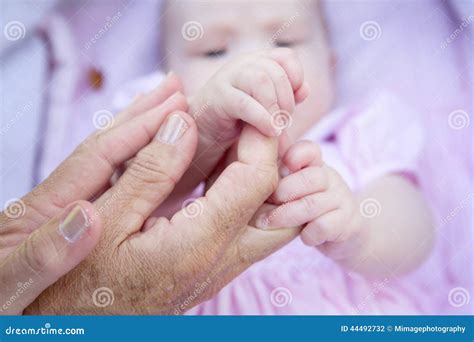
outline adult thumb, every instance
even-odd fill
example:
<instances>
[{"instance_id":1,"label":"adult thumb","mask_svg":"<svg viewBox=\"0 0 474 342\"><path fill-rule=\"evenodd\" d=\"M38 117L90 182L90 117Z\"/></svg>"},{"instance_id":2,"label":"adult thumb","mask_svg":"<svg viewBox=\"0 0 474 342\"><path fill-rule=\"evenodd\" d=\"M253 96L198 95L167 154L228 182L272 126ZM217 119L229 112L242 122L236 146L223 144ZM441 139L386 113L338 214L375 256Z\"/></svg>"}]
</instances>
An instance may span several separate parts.
<instances>
[{"instance_id":1,"label":"adult thumb","mask_svg":"<svg viewBox=\"0 0 474 342\"><path fill-rule=\"evenodd\" d=\"M76 266L91 252L99 240L101 229L101 222L98 214L91 203L84 201L77 201L65 208L61 214L49 221L29 235L27 239L0 264L0 282L5 286L5 290L0 293L0 314L21 314L25 308L35 300L43 291Z\"/></svg>"}]
</instances>

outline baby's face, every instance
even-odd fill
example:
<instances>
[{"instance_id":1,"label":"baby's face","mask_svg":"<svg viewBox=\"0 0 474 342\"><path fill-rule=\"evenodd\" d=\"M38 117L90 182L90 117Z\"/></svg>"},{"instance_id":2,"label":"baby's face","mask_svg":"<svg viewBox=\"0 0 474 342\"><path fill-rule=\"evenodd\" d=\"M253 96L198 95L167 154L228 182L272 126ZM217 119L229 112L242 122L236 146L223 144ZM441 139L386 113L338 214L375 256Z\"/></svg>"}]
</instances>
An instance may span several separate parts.
<instances>
[{"instance_id":1,"label":"baby's face","mask_svg":"<svg viewBox=\"0 0 474 342\"><path fill-rule=\"evenodd\" d=\"M305 79L310 87L310 94L304 103L297 107L293 115L292 126L286 130L291 139L296 139L328 112L333 98L333 88L331 54L319 7L315 0L282 0L278 1L262 0L258 1L242 0L184 0L180 1L169 1L164 10L163 43L163 58L167 68L174 71L183 79L186 95L193 95L223 64L239 55L264 49L283 46L293 48L298 54L305 70Z\"/></svg>"}]
</instances>

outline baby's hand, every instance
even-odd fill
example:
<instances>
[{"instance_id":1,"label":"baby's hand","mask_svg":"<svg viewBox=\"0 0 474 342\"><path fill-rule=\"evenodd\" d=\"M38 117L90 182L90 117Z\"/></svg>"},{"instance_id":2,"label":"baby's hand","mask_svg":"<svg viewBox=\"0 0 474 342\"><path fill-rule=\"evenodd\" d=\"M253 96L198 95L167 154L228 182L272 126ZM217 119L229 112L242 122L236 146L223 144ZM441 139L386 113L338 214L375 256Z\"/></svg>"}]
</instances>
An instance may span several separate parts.
<instances>
[{"instance_id":1,"label":"baby's hand","mask_svg":"<svg viewBox=\"0 0 474 342\"><path fill-rule=\"evenodd\" d=\"M292 145L283 158L283 163L291 173L282 179L270 200L274 202L278 207L258 217L256 221L257 228L274 228L303 226L301 237L305 244L311 246L318 246L322 252L336 259L348 257L362 242L360 233L362 232L356 198L338 173L323 163L319 147L314 142L304 141Z\"/></svg>"},{"instance_id":2,"label":"baby's hand","mask_svg":"<svg viewBox=\"0 0 474 342\"><path fill-rule=\"evenodd\" d=\"M262 133L268 136L275 136L281 134L281 115L291 115L294 109L295 103L301 102L306 96L308 88L303 85L303 68L297 56L292 50L285 48L255 53L243 56L229 63L220 69L195 96L190 99L190 112L196 119L199 129L200 136L204 136L209 144L216 140L223 141L229 141L236 137L239 131L239 119L254 126Z\"/></svg>"}]
</instances>

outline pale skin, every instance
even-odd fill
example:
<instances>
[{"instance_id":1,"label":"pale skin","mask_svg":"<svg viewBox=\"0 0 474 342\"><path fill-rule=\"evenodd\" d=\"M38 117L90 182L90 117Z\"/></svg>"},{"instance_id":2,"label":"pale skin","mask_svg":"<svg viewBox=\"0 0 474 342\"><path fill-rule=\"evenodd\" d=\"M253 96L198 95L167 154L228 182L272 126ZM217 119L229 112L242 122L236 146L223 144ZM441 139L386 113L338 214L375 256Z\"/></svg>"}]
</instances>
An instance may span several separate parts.
<instances>
[{"instance_id":1,"label":"pale skin","mask_svg":"<svg viewBox=\"0 0 474 342\"><path fill-rule=\"evenodd\" d=\"M330 48L317 1L278 1L278 5L268 6L270 1L252 2L220 1L184 1L167 6L163 41L167 49L174 52L166 61L168 67L182 76L186 94L190 95L190 114L196 113L195 118L200 134L194 166L185 176L186 183L180 184L180 195L185 194L201 181L207 178L238 135L240 120L252 124L264 134L273 136L277 134L269 124L275 111L284 110L292 114L292 125L285 129L280 140L280 156L291 174L281 179L276 191L268 201L271 205L261 209L257 222L262 228L303 227L301 238L305 244L316 247L322 252L347 267L369 276L382 277L400 274L417 267L431 251L434 237L429 210L421 194L413 182L398 174L389 174L378 179L356 194L350 190L342 177L324 161L316 144L311 142L296 142L300 136L329 112L334 95L333 72L333 54ZM181 37L181 28L185 22L195 20L195 13L199 13L199 21L203 28L203 38L190 42ZM382 209L376 217L368 219L361 215L360 204L365 198L376 198ZM273 47L291 47L291 52L288 48L267 49Z\"/></svg>"}]
</instances>

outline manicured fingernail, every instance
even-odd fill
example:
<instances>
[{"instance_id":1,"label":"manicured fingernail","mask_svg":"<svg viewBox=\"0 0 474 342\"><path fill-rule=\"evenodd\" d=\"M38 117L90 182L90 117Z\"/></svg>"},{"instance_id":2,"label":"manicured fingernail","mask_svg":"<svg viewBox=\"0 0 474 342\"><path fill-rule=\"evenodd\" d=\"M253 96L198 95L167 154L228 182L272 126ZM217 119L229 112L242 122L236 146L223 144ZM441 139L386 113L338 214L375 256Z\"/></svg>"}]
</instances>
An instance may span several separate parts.
<instances>
[{"instance_id":1,"label":"manicured fingernail","mask_svg":"<svg viewBox=\"0 0 474 342\"><path fill-rule=\"evenodd\" d=\"M78 241L89 228L90 226L86 212L77 204L66 216L60 223L59 230L62 236L69 242L73 243Z\"/></svg>"},{"instance_id":2,"label":"manicured fingernail","mask_svg":"<svg viewBox=\"0 0 474 342\"><path fill-rule=\"evenodd\" d=\"M182 137L185 132L189 127L185 120L178 114L173 114L167 118L165 123L161 126L156 136L158 140L166 144L174 144Z\"/></svg>"}]
</instances>

